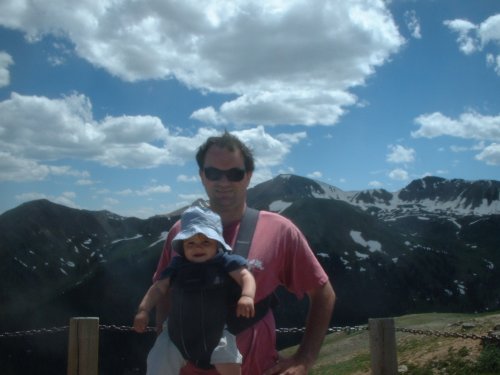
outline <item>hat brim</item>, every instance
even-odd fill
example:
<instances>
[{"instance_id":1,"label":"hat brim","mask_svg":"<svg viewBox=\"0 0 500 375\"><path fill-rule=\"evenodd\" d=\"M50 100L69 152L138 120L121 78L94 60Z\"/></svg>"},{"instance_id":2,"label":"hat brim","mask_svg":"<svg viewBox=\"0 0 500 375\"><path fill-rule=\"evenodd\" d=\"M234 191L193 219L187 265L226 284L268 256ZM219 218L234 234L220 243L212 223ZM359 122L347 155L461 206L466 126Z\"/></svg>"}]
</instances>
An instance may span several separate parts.
<instances>
[{"instance_id":1,"label":"hat brim","mask_svg":"<svg viewBox=\"0 0 500 375\"><path fill-rule=\"evenodd\" d=\"M216 231L212 228L207 226L199 225L192 225L187 228L179 232L173 239L171 244L173 249L179 254L183 255L183 241L197 234L202 234L211 239L216 241L227 251L232 251L232 248L227 244L222 236Z\"/></svg>"}]
</instances>

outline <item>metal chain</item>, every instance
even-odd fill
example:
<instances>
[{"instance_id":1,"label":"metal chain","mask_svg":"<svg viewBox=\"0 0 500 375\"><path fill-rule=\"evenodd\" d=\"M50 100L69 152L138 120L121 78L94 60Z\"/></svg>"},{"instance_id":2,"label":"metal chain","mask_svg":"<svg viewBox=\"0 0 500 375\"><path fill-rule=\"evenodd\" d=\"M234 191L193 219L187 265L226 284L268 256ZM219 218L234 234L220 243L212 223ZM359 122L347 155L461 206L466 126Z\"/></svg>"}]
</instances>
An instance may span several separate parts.
<instances>
[{"instance_id":1,"label":"metal chain","mask_svg":"<svg viewBox=\"0 0 500 375\"><path fill-rule=\"evenodd\" d=\"M104 331L126 332L134 332L133 327L129 326L106 325L100 325L99 328ZM145 332L156 332L156 329L153 327L146 327Z\"/></svg>"},{"instance_id":2,"label":"metal chain","mask_svg":"<svg viewBox=\"0 0 500 375\"><path fill-rule=\"evenodd\" d=\"M46 328L23 331L8 332L0 333L0 338L5 337L16 337L33 336L41 334L48 334L61 332L65 331L70 327L68 326L61 326L63 327L58 327Z\"/></svg>"},{"instance_id":3,"label":"metal chain","mask_svg":"<svg viewBox=\"0 0 500 375\"><path fill-rule=\"evenodd\" d=\"M68 330L69 326L64 326L60 327L56 327L45 329L38 329L23 331L10 332L0 333L0 338L5 337L15 337L32 336L40 334L47 334L60 332ZM328 333L343 332L349 333L368 329L367 326L348 326L344 327L332 327L328 328ZM103 331L126 332L133 332L133 327L128 326L108 325L99 325L99 329ZM280 333L289 334L298 333L305 333L305 327L302 328L277 328L275 332ZM147 327L145 332L156 332L155 327Z\"/></svg>"},{"instance_id":4,"label":"metal chain","mask_svg":"<svg viewBox=\"0 0 500 375\"><path fill-rule=\"evenodd\" d=\"M486 335L469 334L448 332L442 332L435 330L428 330L405 328L395 328L396 332L404 332L413 334L434 336L439 337L443 337L469 339L492 341L500 341L500 337L490 333ZM22 331L8 332L0 333L0 338L7 337L16 337L33 336L43 334L49 334L63 332L68 330L70 326L60 326L62 327L57 327L37 329ZM365 330L369 330L367 325L362 326L328 327L328 333L337 333L342 332L351 333ZM108 325L99 325L99 329L103 331L128 332L133 332L133 327L128 326ZM302 328L277 328L276 333L290 334L306 332L304 327ZM154 332L157 330L153 327L147 327L145 332Z\"/></svg>"},{"instance_id":5,"label":"metal chain","mask_svg":"<svg viewBox=\"0 0 500 375\"><path fill-rule=\"evenodd\" d=\"M484 340L491 341L500 341L500 337L489 333L486 335L469 334L449 332L442 332L435 330L409 329L411 328L396 328L395 330L398 332L403 332L415 334L432 336L441 337L455 338L470 339Z\"/></svg>"},{"instance_id":6,"label":"metal chain","mask_svg":"<svg viewBox=\"0 0 500 375\"><path fill-rule=\"evenodd\" d=\"M350 333L358 331L367 330L369 326L348 326L344 327L329 327L328 329L328 333L332 333L345 332ZM303 328L277 328L276 331L278 333L304 333L305 331L305 327L301 327Z\"/></svg>"}]
</instances>

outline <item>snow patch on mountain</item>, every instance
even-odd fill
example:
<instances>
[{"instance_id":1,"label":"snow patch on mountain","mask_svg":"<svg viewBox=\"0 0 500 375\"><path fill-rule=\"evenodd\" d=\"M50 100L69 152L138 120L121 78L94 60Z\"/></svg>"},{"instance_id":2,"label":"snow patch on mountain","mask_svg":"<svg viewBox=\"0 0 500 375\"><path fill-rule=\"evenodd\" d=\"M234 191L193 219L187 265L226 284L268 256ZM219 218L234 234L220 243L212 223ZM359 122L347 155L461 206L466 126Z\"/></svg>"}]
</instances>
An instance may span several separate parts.
<instances>
[{"instance_id":1,"label":"snow patch on mountain","mask_svg":"<svg viewBox=\"0 0 500 375\"><path fill-rule=\"evenodd\" d=\"M293 202L287 202L280 200L272 202L269 206L269 210L275 212L281 213L282 212L291 205L292 205Z\"/></svg>"},{"instance_id":2,"label":"snow patch on mountain","mask_svg":"<svg viewBox=\"0 0 500 375\"><path fill-rule=\"evenodd\" d=\"M485 264L486 262L486 267L491 270L493 270L495 267L494 263L486 259L484 259Z\"/></svg>"},{"instance_id":3,"label":"snow patch on mountain","mask_svg":"<svg viewBox=\"0 0 500 375\"><path fill-rule=\"evenodd\" d=\"M369 258L369 255L368 254L364 254L357 251L355 251L355 254L359 260L363 260Z\"/></svg>"},{"instance_id":4,"label":"snow patch on mountain","mask_svg":"<svg viewBox=\"0 0 500 375\"><path fill-rule=\"evenodd\" d=\"M143 236L142 234L136 234L135 236L119 239L113 240L111 243L113 244L124 241L134 240L140 238L144 237Z\"/></svg>"},{"instance_id":5,"label":"snow patch on mountain","mask_svg":"<svg viewBox=\"0 0 500 375\"><path fill-rule=\"evenodd\" d=\"M368 241L364 239L362 233L358 231L351 230L350 235L354 242L361 245L362 246L367 248L371 252L382 251L382 246L380 242L373 240L368 240Z\"/></svg>"},{"instance_id":6,"label":"snow patch on mountain","mask_svg":"<svg viewBox=\"0 0 500 375\"><path fill-rule=\"evenodd\" d=\"M456 284L458 292L462 295L465 295L467 290L465 286L462 282L458 280L454 280L455 285Z\"/></svg>"},{"instance_id":7,"label":"snow patch on mountain","mask_svg":"<svg viewBox=\"0 0 500 375\"><path fill-rule=\"evenodd\" d=\"M430 178L424 178L413 182L405 188L393 193L380 189L347 192L317 180L313 181L320 186L322 191L318 191L311 186L310 197L341 200L356 206L365 211L374 208L378 210L378 216L385 220L393 220L408 216L419 215L423 213L434 213L453 214L458 216L473 215L480 216L494 214L500 214L500 198L498 192L492 193L497 185L498 181L479 181L475 183L459 180L449 180ZM488 191L488 199L475 197L471 189L481 183L492 191Z\"/></svg>"},{"instance_id":8,"label":"snow patch on mountain","mask_svg":"<svg viewBox=\"0 0 500 375\"><path fill-rule=\"evenodd\" d=\"M317 198L328 199L345 200L343 201L349 200L351 194L343 191L333 186L320 181L315 181L321 188L323 192L319 192L312 189L311 193L312 197Z\"/></svg>"},{"instance_id":9,"label":"snow patch on mountain","mask_svg":"<svg viewBox=\"0 0 500 375\"><path fill-rule=\"evenodd\" d=\"M167 231L163 231L165 232L161 232L161 233L157 240L148 246L150 248L155 246L156 244L165 242L165 241L167 237L169 232Z\"/></svg>"}]
</instances>

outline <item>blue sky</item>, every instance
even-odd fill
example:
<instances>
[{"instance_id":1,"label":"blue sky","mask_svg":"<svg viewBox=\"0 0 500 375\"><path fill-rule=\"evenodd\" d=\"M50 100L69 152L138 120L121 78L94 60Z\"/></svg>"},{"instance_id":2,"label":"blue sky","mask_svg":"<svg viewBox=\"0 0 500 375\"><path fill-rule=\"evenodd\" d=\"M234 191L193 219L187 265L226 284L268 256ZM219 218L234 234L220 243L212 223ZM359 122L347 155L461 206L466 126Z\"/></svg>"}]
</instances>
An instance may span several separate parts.
<instances>
[{"instance_id":1,"label":"blue sky","mask_svg":"<svg viewBox=\"0 0 500 375\"><path fill-rule=\"evenodd\" d=\"M193 158L196 150L206 137L229 129L253 147L258 165L252 183L257 184L284 172L315 178L346 191L382 188L393 192L426 175L467 179L500 179L500 3L496 0L409 0L251 1L89 0L84 2L3 0L0 4L0 213L32 199L46 198L71 207L93 210L106 209L124 216L148 217L169 212L204 195Z\"/></svg>"}]
</instances>

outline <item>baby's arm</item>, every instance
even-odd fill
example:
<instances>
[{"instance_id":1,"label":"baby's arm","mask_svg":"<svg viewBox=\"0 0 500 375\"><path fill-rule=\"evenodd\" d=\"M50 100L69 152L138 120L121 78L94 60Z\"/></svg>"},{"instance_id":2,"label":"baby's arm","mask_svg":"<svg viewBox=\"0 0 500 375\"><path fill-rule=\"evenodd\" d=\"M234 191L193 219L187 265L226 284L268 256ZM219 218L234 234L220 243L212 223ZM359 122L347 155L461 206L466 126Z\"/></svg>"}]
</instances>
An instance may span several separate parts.
<instances>
[{"instance_id":1,"label":"baby's arm","mask_svg":"<svg viewBox=\"0 0 500 375\"><path fill-rule=\"evenodd\" d=\"M152 285L146 293L141 302L138 308L137 314L135 315L133 327L135 331L140 333L144 332L149 322L149 313L154 306L156 306L160 299L160 298L165 297L168 291L170 278L166 278L157 281Z\"/></svg>"},{"instance_id":2,"label":"baby's arm","mask_svg":"<svg viewBox=\"0 0 500 375\"><path fill-rule=\"evenodd\" d=\"M237 304L237 316L242 316L248 318L253 317L255 313L254 305L254 301L256 288L255 280L253 276L249 270L243 267L231 272L230 271L230 276L241 286L242 292Z\"/></svg>"}]
</instances>

